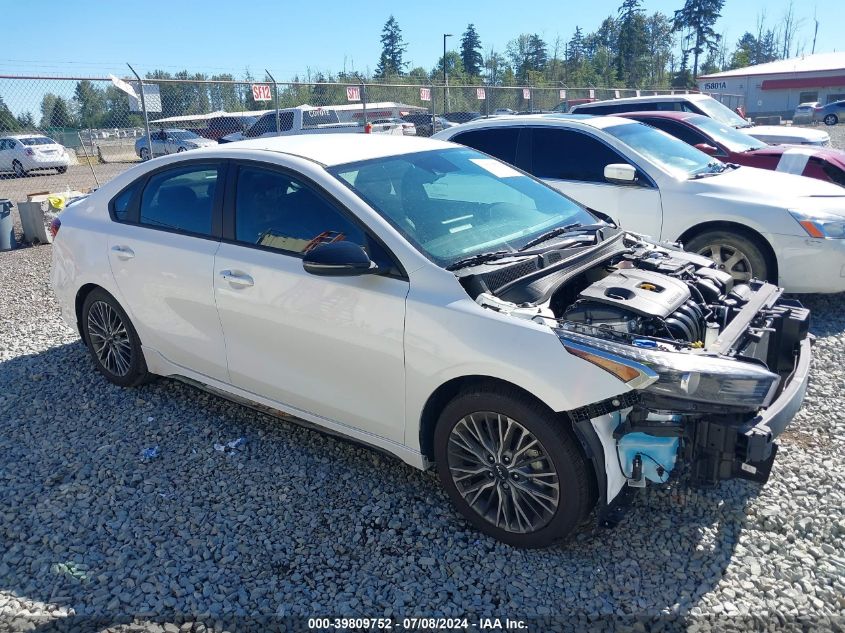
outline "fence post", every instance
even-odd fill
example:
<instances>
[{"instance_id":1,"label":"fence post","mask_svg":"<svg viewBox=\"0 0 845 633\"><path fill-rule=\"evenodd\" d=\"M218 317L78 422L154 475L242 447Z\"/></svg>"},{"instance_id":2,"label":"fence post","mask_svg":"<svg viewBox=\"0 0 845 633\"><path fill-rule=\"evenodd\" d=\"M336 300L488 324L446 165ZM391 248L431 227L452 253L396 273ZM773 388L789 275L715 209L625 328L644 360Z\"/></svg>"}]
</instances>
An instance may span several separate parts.
<instances>
[{"instance_id":1,"label":"fence post","mask_svg":"<svg viewBox=\"0 0 845 633\"><path fill-rule=\"evenodd\" d=\"M154 156L153 152L152 139L150 131L148 114L146 104L143 83L141 78L132 66L128 62L127 65L138 80L139 84L139 89L142 109L144 116L149 154L150 160Z\"/></svg>"},{"instance_id":2,"label":"fence post","mask_svg":"<svg viewBox=\"0 0 845 633\"><path fill-rule=\"evenodd\" d=\"M83 140L81 136L81 131L76 133L80 141L84 153L93 177L98 189L100 185L91 161L91 157L89 156ZM89 127L89 138L91 135L91 131Z\"/></svg>"},{"instance_id":3,"label":"fence post","mask_svg":"<svg viewBox=\"0 0 845 633\"><path fill-rule=\"evenodd\" d=\"M366 90L366 84L361 82L360 88L363 116L363 122L365 131L366 131L367 121L367 114L366 105L367 101Z\"/></svg>"},{"instance_id":4,"label":"fence post","mask_svg":"<svg viewBox=\"0 0 845 633\"><path fill-rule=\"evenodd\" d=\"M271 73L266 69L265 70L266 75L270 77L274 87L274 102L276 113L276 131L277 135L280 135L280 114L279 109L278 88L277 83L275 79Z\"/></svg>"}]
</instances>

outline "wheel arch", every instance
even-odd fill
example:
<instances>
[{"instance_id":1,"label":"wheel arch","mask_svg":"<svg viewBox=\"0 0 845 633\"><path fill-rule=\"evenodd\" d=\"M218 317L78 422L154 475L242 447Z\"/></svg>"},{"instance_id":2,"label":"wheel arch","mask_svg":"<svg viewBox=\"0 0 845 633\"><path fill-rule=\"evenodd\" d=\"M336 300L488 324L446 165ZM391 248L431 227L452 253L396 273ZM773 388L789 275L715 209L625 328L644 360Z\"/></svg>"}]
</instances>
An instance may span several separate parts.
<instances>
[{"instance_id":1,"label":"wheel arch","mask_svg":"<svg viewBox=\"0 0 845 633\"><path fill-rule=\"evenodd\" d=\"M684 232L677 240L683 244L708 231L717 230L732 231L738 233L751 240L761 248L771 270L770 278L775 280L775 284L779 276L777 256L769 241L759 232L748 226L737 222L727 221L712 221L701 223L687 229Z\"/></svg>"}]
</instances>

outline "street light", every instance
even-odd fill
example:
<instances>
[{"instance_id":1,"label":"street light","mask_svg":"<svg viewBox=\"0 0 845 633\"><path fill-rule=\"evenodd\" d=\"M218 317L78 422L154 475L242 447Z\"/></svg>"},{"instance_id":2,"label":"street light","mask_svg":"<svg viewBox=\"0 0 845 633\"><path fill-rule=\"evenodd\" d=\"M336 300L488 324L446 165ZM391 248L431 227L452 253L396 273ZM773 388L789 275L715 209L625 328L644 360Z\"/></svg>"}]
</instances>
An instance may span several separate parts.
<instances>
[{"instance_id":1,"label":"street light","mask_svg":"<svg viewBox=\"0 0 845 633\"><path fill-rule=\"evenodd\" d=\"M446 40L448 37L452 37L452 34L443 34L443 62L444 100L443 98L444 116L446 112L448 107L447 102L447 71L446 48Z\"/></svg>"}]
</instances>

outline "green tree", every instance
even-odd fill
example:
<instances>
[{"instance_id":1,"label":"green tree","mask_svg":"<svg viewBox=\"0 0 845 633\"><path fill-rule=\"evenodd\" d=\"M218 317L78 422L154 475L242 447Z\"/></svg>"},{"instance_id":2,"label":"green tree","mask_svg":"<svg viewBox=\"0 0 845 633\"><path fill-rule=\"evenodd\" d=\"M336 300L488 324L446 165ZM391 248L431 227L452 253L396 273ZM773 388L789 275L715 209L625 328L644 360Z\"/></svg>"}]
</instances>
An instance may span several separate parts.
<instances>
[{"instance_id":1,"label":"green tree","mask_svg":"<svg viewBox=\"0 0 845 633\"><path fill-rule=\"evenodd\" d=\"M29 110L18 115L16 118L18 125L21 130L35 130L36 126L35 121L33 115Z\"/></svg>"},{"instance_id":2,"label":"green tree","mask_svg":"<svg viewBox=\"0 0 845 633\"><path fill-rule=\"evenodd\" d=\"M382 79L394 75L402 75L407 64L403 59L407 46L403 40L401 29L393 15L390 15L382 30L381 40L382 50L379 61L375 71L375 77Z\"/></svg>"},{"instance_id":3,"label":"green tree","mask_svg":"<svg viewBox=\"0 0 845 633\"><path fill-rule=\"evenodd\" d=\"M648 35L646 19L641 4L641 0L624 0L619 9L619 16L618 23L619 27L617 61L617 75L628 87L639 87L647 72L646 68L648 60Z\"/></svg>"},{"instance_id":4,"label":"green tree","mask_svg":"<svg viewBox=\"0 0 845 633\"><path fill-rule=\"evenodd\" d=\"M460 56L466 74L472 77L480 76L483 64L482 47L480 38L475 29L474 24L470 23L462 36L461 41Z\"/></svg>"},{"instance_id":5,"label":"green tree","mask_svg":"<svg viewBox=\"0 0 845 633\"><path fill-rule=\"evenodd\" d=\"M40 106L41 118L39 127L45 128L50 126L50 119L54 105L58 97L52 93L46 93L42 98Z\"/></svg>"},{"instance_id":6,"label":"green tree","mask_svg":"<svg viewBox=\"0 0 845 633\"><path fill-rule=\"evenodd\" d=\"M675 11L673 23L676 31L688 30L690 34L687 40L688 45L684 49L685 54L692 53L693 57L692 79L698 77L699 58L706 50L711 51L715 49L720 37L712 27L721 15L721 10L724 4L724 0L686 0L683 8Z\"/></svg>"},{"instance_id":7,"label":"green tree","mask_svg":"<svg viewBox=\"0 0 845 633\"><path fill-rule=\"evenodd\" d=\"M1 96L0 97L0 132L4 132L6 133L18 131L21 127L18 119L16 119Z\"/></svg>"},{"instance_id":8,"label":"green tree","mask_svg":"<svg viewBox=\"0 0 845 633\"><path fill-rule=\"evenodd\" d=\"M95 128L100 126L104 113L104 109L105 103L103 91L98 88L90 80L82 80L77 83L72 103L76 118L82 128Z\"/></svg>"},{"instance_id":9,"label":"green tree","mask_svg":"<svg viewBox=\"0 0 845 633\"><path fill-rule=\"evenodd\" d=\"M73 127L74 123L68 107L68 102L62 97L56 97L49 119L49 126L55 128Z\"/></svg>"},{"instance_id":10,"label":"green tree","mask_svg":"<svg viewBox=\"0 0 845 633\"><path fill-rule=\"evenodd\" d=\"M506 51L515 75L516 80L521 83L529 83L530 74L543 71L548 63L548 56L546 44L538 34L520 34L516 39L509 42Z\"/></svg>"},{"instance_id":11,"label":"green tree","mask_svg":"<svg viewBox=\"0 0 845 633\"><path fill-rule=\"evenodd\" d=\"M671 20L664 13L656 12L646 19L649 66L649 77L648 82L651 87L661 87L666 85L666 70L671 54L673 46L673 32Z\"/></svg>"}]
</instances>

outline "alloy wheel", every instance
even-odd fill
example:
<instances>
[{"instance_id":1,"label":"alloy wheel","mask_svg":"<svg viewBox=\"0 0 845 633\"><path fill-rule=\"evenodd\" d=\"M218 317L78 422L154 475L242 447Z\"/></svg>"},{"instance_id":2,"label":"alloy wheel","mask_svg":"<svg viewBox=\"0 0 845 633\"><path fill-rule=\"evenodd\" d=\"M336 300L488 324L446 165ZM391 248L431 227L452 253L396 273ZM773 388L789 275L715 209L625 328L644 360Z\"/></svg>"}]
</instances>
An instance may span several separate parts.
<instances>
[{"instance_id":1,"label":"alloy wheel","mask_svg":"<svg viewBox=\"0 0 845 633\"><path fill-rule=\"evenodd\" d=\"M130 370L132 359L132 350L130 338L126 327L117 311L105 301L96 301L91 306L88 313L87 324L88 335L97 358L104 368L116 376L126 376Z\"/></svg>"},{"instance_id":2,"label":"alloy wheel","mask_svg":"<svg viewBox=\"0 0 845 633\"><path fill-rule=\"evenodd\" d=\"M141 148L140 151L140 157L142 161L147 161L150 157L149 149L147 148Z\"/></svg>"},{"instance_id":3,"label":"alloy wheel","mask_svg":"<svg viewBox=\"0 0 845 633\"><path fill-rule=\"evenodd\" d=\"M487 411L470 414L458 421L450 433L448 448L448 467L457 490L475 512L496 527L510 532L523 533L535 532L549 523L556 513L560 499L560 491L558 474L550 457L540 441L526 428L517 421L501 414Z\"/></svg>"},{"instance_id":4,"label":"alloy wheel","mask_svg":"<svg viewBox=\"0 0 845 633\"><path fill-rule=\"evenodd\" d=\"M824 119L825 124L829 125L833 125L837 124L838 120L839 119L835 116L837 115L829 114L831 115L827 115Z\"/></svg>"},{"instance_id":5,"label":"alloy wheel","mask_svg":"<svg viewBox=\"0 0 845 633\"><path fill-rule=\"evenodd\" d=\"M730 245L717 243L708 245L698 251L698 254L712 259L716 264L717 269L729 273L737 281L749 281L753 275L752 267L748 256L740 250Z\"/></svg>"}]
</instances>

